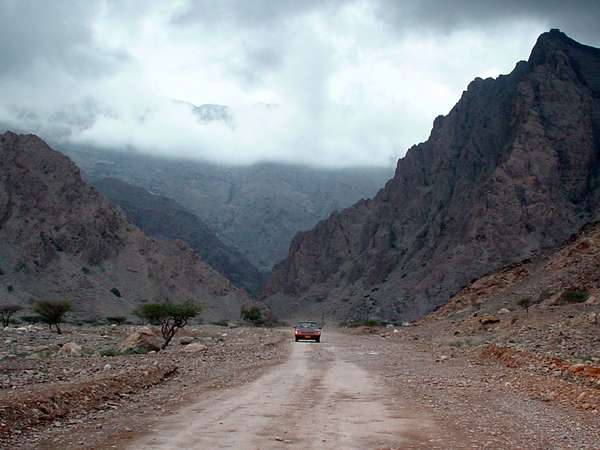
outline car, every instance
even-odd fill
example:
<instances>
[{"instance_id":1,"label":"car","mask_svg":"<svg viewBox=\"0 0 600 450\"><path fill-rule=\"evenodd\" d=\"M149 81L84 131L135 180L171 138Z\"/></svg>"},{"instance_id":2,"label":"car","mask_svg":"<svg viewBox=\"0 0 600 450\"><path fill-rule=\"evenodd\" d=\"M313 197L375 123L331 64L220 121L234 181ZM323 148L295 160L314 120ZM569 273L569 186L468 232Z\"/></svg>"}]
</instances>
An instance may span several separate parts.
<instances>
[{"instance_id":1,"label":"car","mask_svg":"<svg viewBox=\"0 0 600 450\"><path fill-rule=\"evenodd\" d=\"M321 328L317 322L307 321L303 321L296 324L293 329L295 341L296 343L300 340L313 340L318 343L320 342L321 334Z\"/></svg>"}]
</instances>

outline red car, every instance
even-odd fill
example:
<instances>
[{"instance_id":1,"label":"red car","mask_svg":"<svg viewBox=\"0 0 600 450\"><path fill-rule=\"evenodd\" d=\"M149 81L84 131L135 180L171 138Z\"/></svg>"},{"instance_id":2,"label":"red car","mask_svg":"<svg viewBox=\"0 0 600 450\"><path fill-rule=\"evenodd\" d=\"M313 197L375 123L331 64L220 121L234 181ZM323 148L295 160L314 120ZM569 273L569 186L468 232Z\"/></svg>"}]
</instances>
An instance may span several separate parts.
<instances>
[{"instance_id":1,"label":"red car","mask_svg":"<svg viewBox=\"0 0 600 450\"><path fill-rule=\"evenodd\" d=\"M321 334L321 329L317 322L299 322L293 327L295 342L297 342L300 340L313 340L318 343L320 342Z\"/></svg>"}]
</instances>

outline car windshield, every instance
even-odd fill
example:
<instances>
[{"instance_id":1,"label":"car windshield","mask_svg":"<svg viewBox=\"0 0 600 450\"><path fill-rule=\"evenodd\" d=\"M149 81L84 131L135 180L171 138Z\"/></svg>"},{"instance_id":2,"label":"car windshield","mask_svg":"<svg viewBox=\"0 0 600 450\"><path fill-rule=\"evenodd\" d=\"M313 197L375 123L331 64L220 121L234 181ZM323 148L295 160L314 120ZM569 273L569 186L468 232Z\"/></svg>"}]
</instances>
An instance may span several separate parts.
<instances>
[{"instance_id":1,"label":"car windshield","mask_svg":"<svg viewBox=\"0 0 600 450\"><path fill-rule=\"evenodd\" d=\"M299 322L298 324L297 322L296 328L305 328L316 329L318 328L318 324L315 322Z\"/></svg>"}]
</instances>

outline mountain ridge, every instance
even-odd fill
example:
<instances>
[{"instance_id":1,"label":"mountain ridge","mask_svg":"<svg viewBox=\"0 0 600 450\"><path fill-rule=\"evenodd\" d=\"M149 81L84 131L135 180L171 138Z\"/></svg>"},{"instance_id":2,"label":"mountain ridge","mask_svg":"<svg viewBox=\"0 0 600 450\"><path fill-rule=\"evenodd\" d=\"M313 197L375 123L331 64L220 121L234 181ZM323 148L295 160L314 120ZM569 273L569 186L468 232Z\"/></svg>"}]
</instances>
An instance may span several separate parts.
<instances>
[{"instance_id":1,"label":"mountain ridge","mask_svg":"<svg viewBox=\"0 0 600 450\"><path fill-rule=\"evenodd\" d=\"M123 210L128 219L149 235L164 239L180 239L187 243L205 262L221 273L236 286L245 289L254 295L265 277L238 251L225 245L199 218L170 198L154 194L140 187L132 185L115 178L103 178L92 183L94 187Z\"/></svg>"},{"instance_id":2,"label":"mountain ridge","mask_svg":"<svg viewBox=\"0 0 600 450\"><path fill-rule=\"evenodd\" d=\"M394 176L375 197L333 214L310 231L296 235L291 244L287 258L277 265L262 291L261 298L280 316L320 314L340 319L375 318L393 320L415 319L442 304L471 280L500 267L534 254L544 247L556 247L588 222L596 220L599 197L597 178L600 148L600 50L576 43L557 29L539 36L528 62L520 62L510 74L493 79L475 78L448 115L436 117L429 140L413 147L398 162Z\"/></svg>"},{"instance_id":3,"label":"mountain ridge","mask_svg":"<svg viewBox=\"0 0 600 450\"><path fill-rule=\"evenodd\" d=\"M64 155L52 149L36 135L21 135L6 131L0 138L0 283L3 287L2 303L16 303L30 308L32 302L39 299L68 299L74 303L74 315L91 318L130 314L133 308L146 301L193 301L202 303L204 317L209 319L238 318L241 305L249 300L244 292L234 287L220 274L204 263L181 241L167 241L152 239L126 220L122 213L92 187L82 181L78 167Z\"/></svg>"}]
</instances>

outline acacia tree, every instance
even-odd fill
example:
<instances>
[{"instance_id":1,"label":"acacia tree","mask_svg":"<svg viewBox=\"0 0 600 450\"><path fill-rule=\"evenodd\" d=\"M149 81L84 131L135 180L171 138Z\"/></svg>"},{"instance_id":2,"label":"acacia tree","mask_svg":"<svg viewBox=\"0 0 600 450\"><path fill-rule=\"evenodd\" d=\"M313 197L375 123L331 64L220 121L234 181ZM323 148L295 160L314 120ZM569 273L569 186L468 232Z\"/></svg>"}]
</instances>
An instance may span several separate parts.
<instances>
[{"instance_id":1,"label":"acacia tree","mask_svg":"<svg viewBox=\"0 0 600 450\"><path fill-rule=\"evenodd\" d=\"M244 320L249 322L256 326L265 324L265 320L262 313L261 309L257 306L251 306L241 309L241 315Z\"/></svg>"},{"instance_id":2,"label":"acacia tree","mask_svg":"<svg viewBox=\"0 0 600 450\"><path fill-rule=\"evenodd\" d=\"M58 334L62 334L60 327L66 313L72 310L72 306L71 302L65 300L63 301L38 301L34 303L33 310L40 315L43 321L48 324L50 330L54 326Z\"/></svg>"},{"instance_id":3,"label":"acacia tree","mask_svg":"<svg viewBox=\"0 0 600 450\"><path fill-rule=\"evenodd\" d=\"M143 305L135 311L136 315L152 324L160 324L161 328L161 332L164 342L161 349L165 349L177 332L187 324L188 320L197 316L201 310L200 306L189 303L178 304L170 303L151 303Z\"/></svg>"},{"instance_id":4,"label":"acacia tree","mask_svg":"<svg viewBox=\"0 0 600 450\"><path fill-rule=\"evenodd\" d=\"M4 328L9 326L12 315L19 311L23 309L20 305L13 304L4 305L0 306L0 319Z\"/></svg>"}]
</instances>

